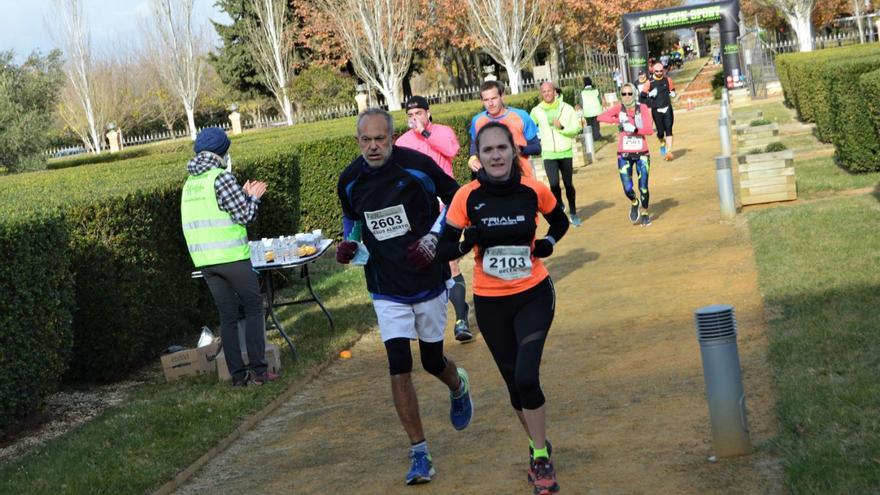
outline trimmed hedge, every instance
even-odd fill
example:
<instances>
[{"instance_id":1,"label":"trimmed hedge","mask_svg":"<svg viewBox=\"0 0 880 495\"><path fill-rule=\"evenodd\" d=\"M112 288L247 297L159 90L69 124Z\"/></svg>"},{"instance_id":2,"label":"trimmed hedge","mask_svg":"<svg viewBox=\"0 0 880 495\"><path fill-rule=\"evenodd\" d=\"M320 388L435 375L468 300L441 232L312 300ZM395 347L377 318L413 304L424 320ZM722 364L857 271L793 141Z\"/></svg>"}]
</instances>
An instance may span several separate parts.
<instances>
[{"instance_id":1,"label":"trimmed hedge","mask_svg":"<svg viewBox=\"0 0 880 495\"><path fill-rule=\"evenodd\" d=\"M865 73L876 73L880 63L880 47L875 43L806 53L788 54L779 57L777 67L787 100L795 107L801 120L816 123L816 134L821 141L834 143L836 150L836 160L842 168L854 173L880 170L880 120L877 109L878 83Z\"/></svg>"},{"instance_id":2,"label":"trimmed hedge","mask_svg":"<svg viewBox=\"0 0 880 495\"><path fill-rule=\"evenodd\" d=\"M825 76L828 64L843 60L847 60L880 54L880 46L873 44L866 44L809 52L784 54L777 57L777 70L784 92L786 101L796 109L799 120L806 122L815 122L817 126L817 137L824 142L831 142L833 137L832 110L828 96L829 90Z\"/></svg>"},{"instance_id":3,"label":"trimmed hedge","mask_svg":"<svg viewBox=\"0 0 880 495\"><path fill-rule=\"evenodd\" d=\"M866 104L870 118L874 125L876 139L880 142L880 69L863 74L860 78L861 94Z\"/></svg>"},{"instance_id":4,"label":"trimmed hedge","mask_svg":"<svg viewBox=\"0 0 880 495\"><path fill-rule=\"evenodd\" d=\"M69 236L68 224L61 215L33 215L13 220L5 218L0 223L0 249L4 254L4 263L0 264L0 370L0 431L19 418L39 408L47 395L55 391L68 362L72 342L71 309L73 305L73 282L67 245Z\"/></svg>"},{"instance_id":5,"label":"trimmed hedge","mask_svg":"<svg viewBox=\"0 0 880 495\"><path fill-rule=\"evenodd\" d=\"M834 111L830 113L831 126L830 133L836 149L836 159L840 166L853 173L880 171L880 143L877 128L871 117L861 82L861 75L876 71L880 64L880 55L873 57L866 57L844 60L830 64L824 75L829 92L828 98Z\"/></svg>"},{"instance_id":6,"label":"trimmed hedge","mask_svg":"<svg viewBox=\"0 0 880 495\"><path fill-rule=\"evenodd\" d=\"M0 387L0 426L36 407L53 390L69 362L66 379L73 381L105 381L121 377L157 356L168 344L193 342L201 325L216 322L216 309L202 281L189 279L192 265L185 247L179 220L180 189L186 177L185 164L192 155L188 141L153 147L145 155L141 148L97 158L109 162L89 164L74 159L72 168L0 177L0 246L13 255L4 266L0 289L5 327L0 373L6 385ZM234 169L239 180L260 179L269 185L257 219L248 229L252 239L321 228L329 237L341 235L340 213L335 191L338 174L359 152L354 136L355 118L243 134L233 138ZM469 180L467 127L480 106L478 101L435 106L435 120L455 128L463 149L453 161L456 178L463 183ZM510 105L529 109L540 101L536 93L507 97ZM565 100L573 101L575 88L565 88ZM34 300L49 301L35 313ZM29 387L26 394L16 387L19 382ZM396 122L403 124L402 112L394 114Z\"/></svg>"}]
</instances>

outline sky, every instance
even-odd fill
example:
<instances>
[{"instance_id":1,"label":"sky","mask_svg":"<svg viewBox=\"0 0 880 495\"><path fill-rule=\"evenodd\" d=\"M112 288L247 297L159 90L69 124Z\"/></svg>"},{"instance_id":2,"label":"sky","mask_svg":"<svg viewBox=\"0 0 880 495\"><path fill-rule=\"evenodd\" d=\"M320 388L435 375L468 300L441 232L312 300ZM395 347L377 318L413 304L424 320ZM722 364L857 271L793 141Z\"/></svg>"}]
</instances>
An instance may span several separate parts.
<instances>
[{"instance_id":1,"label":"sky","mask_svg":"<svg viewBox=\"0 0 880 495\"><path fill-rule=\"evenodd\" d=\"M0 0L0 51L14 50L17 60L21 60L37 48L44 54L56 46L47 26L54 22L55 0ZM91 31L93 49L97 51L109 50L120 40L130 39L134 41L141 36L140 26L150 11L150 0L81 0L86 22ZM213 20L223 23L231 23L229 17L214 6L214 0L195 0L195 16L197 24L204 24L212 37L217 35L208 20Z\"/></svg>"}]
</instances>

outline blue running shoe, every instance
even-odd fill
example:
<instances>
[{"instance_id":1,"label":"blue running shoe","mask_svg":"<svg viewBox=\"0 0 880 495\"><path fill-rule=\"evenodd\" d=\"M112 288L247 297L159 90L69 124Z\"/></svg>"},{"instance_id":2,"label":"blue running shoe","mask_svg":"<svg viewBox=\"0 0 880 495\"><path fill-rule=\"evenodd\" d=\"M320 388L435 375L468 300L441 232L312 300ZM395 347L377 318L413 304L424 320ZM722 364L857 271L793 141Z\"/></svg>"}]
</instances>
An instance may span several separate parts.
<instances>
[{"instance_id":1,"label":"blue running shoe","mask_svg":"<svg viewBox=\"0 0 880 495\"><path fill-rule=\"evenodd\" d=\"M633 225L639 223L639 203L637 202L631 205L629 214L629 218Z\"/></svg>"},{"instance_id":2,"label":"blue running shoe","mask_svg":"<svg viewBox=\"0 0 880 495\"><path fill-rule=\"evenodd\" d=\"M470 392L468 374L463 368L458 368L458 374L461 381L464 386L464 392L460 397L456 398L450 393L451 406L450 413L450 419L452 424L456 430L462 430L467 427L473 415L473 405Z\"/></svg>"},{"instance_id":3,"label":"blue running shoe","mask_svg":"<svg viewBox=\"0 0 880 495\"><path fill-rule=\"evenodd\" d=\"M578 216L574 214L570 214L569 217L571 225L575 227L579 227L583 224L581 220Z\"/></svg>"},{"instance_id":4,"label":"blue running shoe","mask_svg":"<svg viewBox=\"0 0 880 495\"><path fill-rule=\"evenodd\" d=\"M432 459L430 454L426 452L414 452L410 451L411 467L406 477L406 485L424 484L430 482L432 476L437 474L432 465Z\"/></svg>"},{"instance_id":5,"label":"blue running shoe","mask_svg":"<svg viewBox=\"0 0 880 495\"><path fill-rule=\"evenodd\" d=\"M665 145L661 145L660 150L661 155L665 156L667 153L667 148Z\"/></svg>"}]
</instances>

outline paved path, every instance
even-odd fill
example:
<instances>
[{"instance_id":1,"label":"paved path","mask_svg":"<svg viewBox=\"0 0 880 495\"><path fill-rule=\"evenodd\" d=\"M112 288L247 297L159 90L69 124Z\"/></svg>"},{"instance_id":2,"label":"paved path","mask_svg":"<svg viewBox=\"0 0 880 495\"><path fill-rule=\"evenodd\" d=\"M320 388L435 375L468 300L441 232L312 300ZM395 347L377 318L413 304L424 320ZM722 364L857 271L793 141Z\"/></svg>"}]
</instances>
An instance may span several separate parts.
<instances>
[{"instance_id":1,"label":"paved path","mask_svg":"<svg viewBox=\"0 0 880 495\"><path fill-rule=\"evenodd\" d=\"M767 360L762 307L748 232L741 220L723 223L719 216L713 157L718 153L717 107L676 114L677 159L669 163L656 160L651 169L653 225L646 228L630 226L611 147L601 149L596 163L577 172L576 183L585 226L570 230L547 265L557 285L557 308L542 367L542 381L548 401L549 435L555 446L554 457L564 493L595 494L781 493L781 472L777 461L763 449L751 456L708 464L711 440L700 358L692 317L693 309L718 302L734 304L740 327L739 341L753 444L760 446L774 435L773 394ZM339 362L202 470L180 493L209 493L458 494L471 493L504 494L532 493L525 479L527 445L507 402L505 389L483 341L468 345L447 344L447 353L470 372L476 405L475 420L465 432L455 432L448 422L448 400L444 386L422 371L415 373L424 422L438 474L430 485L404 488L402 480L408 467L407 440L392 409L384 352L375 332L370 333L353 349L354 359ZM657 155L657 140L651 139L652 148Z\"/></svg>"}]
</instances>

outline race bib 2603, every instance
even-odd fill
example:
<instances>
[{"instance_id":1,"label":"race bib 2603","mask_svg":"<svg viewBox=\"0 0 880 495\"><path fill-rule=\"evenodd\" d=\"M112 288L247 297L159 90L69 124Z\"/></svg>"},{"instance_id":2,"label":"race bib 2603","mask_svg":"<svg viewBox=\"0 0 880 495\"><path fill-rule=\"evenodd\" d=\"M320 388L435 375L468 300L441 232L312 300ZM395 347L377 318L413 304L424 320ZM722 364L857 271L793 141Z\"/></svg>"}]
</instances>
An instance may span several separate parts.
<instances>
[{"instance_id":1,"label":"race bib 2603","mask_svg":"<svg viewBox=\"0 0 880 495\"><path fill-rule=\"evenodd\" d=\"M366 223L368 228L375 238L380 241L401 236L410 230L410 225L405 211L403 205L396 205L381 210L364 212Z\"/></svg>"}]
</instances>

